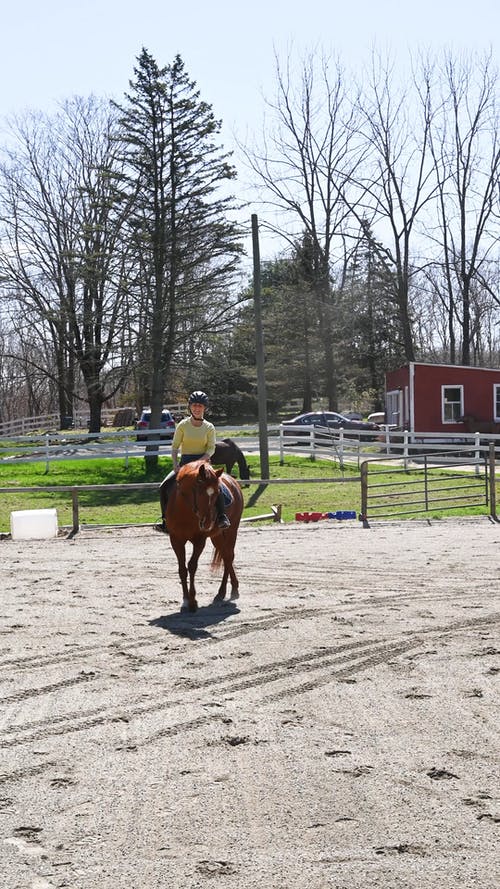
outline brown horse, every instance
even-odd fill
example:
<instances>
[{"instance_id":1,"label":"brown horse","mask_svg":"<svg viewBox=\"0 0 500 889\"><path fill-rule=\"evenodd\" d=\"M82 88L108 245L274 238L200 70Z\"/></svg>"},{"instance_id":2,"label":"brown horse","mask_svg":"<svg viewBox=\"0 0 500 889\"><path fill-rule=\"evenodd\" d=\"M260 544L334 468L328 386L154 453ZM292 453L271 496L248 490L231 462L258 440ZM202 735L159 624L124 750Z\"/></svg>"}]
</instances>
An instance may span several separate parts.
<instances>
[{"instance_id":1,"label":"brown horse","mask_svg":"<svg viewBox=\"0 0 500 889\"><path fill-rule=\"evenodd\" d=\"M231 474L234 464L238 464L240 480L248 480L250 477L250 470L243 453L236 443L230 438L226 438L216 442L215 451L211 458L211 463L216 466L225 466L227 474Z\"/></svg>"},{"instance_id":2,"label":"brown horse","mask_svg":"<svg viewBox=\"0 0 500 889\"><path fill-rule=\"evenodd\" d=\"M243 497L238 482L221 469L215 470L207 461L197 460L182 466L176 477L176 483L168 499L166 519L171 544L178 561L178 570L183 592L182 611L196 612L197 606L195 584L195 576L199 559L208 538L212 540L214 550L211 566L215 568L223 564L223 577L213 604L222 603L225 599L228 576L231 580L231 600L238 598L238 581L234 568L234 553L237 534L243 508ZM226 506L226 513L231 523L230 527L222 530L217 527L216 501L221 482L231 495L231 503ZM192 554L186 567L186 545L188 541L193 545Z\"/></svg>"}]
</instances>

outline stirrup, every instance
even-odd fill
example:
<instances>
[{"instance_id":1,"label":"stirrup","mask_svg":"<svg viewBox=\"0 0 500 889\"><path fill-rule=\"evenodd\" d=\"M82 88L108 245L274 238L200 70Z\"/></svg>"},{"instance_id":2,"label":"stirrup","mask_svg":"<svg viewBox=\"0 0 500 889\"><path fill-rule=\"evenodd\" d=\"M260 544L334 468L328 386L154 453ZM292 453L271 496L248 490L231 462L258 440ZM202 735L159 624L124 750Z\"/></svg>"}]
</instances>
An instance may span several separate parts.
<instances>
[{"instance_id":1,"label":"stirrup","mask_svg":"<svg viewBox=\"0 0 500 889\"><path fill-rule=\"evenodd\" d=\"M223 513L218 516L217 521L217 527L222 529L227 528L231 526L231 524L229 519L225 513Z\"/></svg>"}]
</instances>

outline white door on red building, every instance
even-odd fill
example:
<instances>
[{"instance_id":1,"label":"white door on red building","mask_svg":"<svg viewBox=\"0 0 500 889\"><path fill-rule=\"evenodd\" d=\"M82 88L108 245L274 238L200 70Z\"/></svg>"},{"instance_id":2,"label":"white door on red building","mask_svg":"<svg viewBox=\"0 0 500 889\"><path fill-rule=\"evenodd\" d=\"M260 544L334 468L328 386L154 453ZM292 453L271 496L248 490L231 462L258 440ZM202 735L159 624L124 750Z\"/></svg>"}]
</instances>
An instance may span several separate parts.
<instances>
[{"instance_id":1,"label":"white door on red building","mask_svg":"<svg viewBox=\"0 0 500 889\"><path fill-rule=\"evenodd\" d=\"M393 390L386 393L386 416L388 424L402 427L404 423L405 419L403 400L403 390Z\"/></svg>"}]
</instances>

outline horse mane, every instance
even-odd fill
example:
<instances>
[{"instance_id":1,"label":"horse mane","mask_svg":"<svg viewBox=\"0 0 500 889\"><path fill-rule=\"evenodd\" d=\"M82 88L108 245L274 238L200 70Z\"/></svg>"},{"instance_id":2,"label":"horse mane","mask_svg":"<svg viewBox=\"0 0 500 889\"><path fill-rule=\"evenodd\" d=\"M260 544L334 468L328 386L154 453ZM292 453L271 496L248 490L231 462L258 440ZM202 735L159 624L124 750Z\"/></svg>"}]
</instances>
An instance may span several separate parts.
<instances>
[{"instance_id":1,"label":"horse mane","mask_svg":"<svg viewBox=\"0 0 500 889\"><path fill-rule=\"evenodd\" d=\"M199 479L203 482L207 483L211 481L217 482L223 471L223 469L216 469L210 465L206 460L197 460L186 464L179 469L178 480L180 483L185 478L194 478Z\"/></svg>"}]
</instances>

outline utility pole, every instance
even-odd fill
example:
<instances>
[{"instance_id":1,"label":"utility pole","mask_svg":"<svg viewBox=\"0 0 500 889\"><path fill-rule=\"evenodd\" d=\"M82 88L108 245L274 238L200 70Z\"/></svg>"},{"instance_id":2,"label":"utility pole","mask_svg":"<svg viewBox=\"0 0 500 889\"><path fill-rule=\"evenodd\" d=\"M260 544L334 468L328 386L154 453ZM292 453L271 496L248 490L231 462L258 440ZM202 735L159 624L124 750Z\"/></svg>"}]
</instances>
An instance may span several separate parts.
<instances>
[{"instance_id":1,"label":"utility pole","mask_svg":"<svg viewBox=\"0 0 500 889\"><path fill-rule=\"evenodd\" d=\"M261 479L269 479L269 456L267 422L267 404L264 359L264 348L262 328L261 303L261 282L260 253L258 229L258 219L256 214L252 214L251 220L252 226L253 266L254 302L256 341L256 355L258 398L259 440L261 475Z\"/></svg>"}]
</instances>

